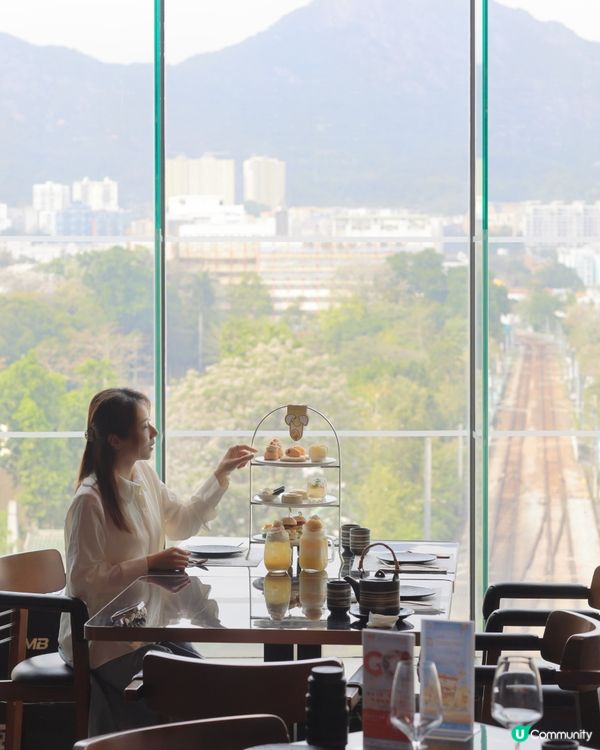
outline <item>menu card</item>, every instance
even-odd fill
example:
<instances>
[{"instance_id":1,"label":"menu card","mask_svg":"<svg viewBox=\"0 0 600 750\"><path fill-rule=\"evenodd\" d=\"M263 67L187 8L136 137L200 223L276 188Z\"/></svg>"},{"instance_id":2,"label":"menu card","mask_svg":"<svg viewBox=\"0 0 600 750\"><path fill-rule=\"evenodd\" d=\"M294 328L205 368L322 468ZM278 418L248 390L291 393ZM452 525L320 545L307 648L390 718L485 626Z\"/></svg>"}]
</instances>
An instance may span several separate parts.
<instances>
[{"instance_id":1,"label":"menu card","mask_svg":"<svg viewBox=\"0 0 600 750\"><path fill-rule=\"evenodd\" d=\"M413 660L414 650L414 634L364 629L362 634L363 656L363 692L362 696L363 710L362 716L363 728L363 747L367 750L396 750L410 747L410 743L404 734L393 726L390 721L390 698L393 679L397 662L403 659ZM406 684L407 706L414 708L414 684Z\"/></svg>"},{"instance_id":2,"label":"menu card","mask_svg":"<svg viewBox=\"0 0 600 750\"><path fill-rule=\"evenodd\" d=\"M448 621L424 618L422 622L421 641L421 660L433 661L436 665L441 687L444 710L443 723L431 732L432 736L469 736L473 733L474 710L474 622Z\"/></svg>"}]
</instances>

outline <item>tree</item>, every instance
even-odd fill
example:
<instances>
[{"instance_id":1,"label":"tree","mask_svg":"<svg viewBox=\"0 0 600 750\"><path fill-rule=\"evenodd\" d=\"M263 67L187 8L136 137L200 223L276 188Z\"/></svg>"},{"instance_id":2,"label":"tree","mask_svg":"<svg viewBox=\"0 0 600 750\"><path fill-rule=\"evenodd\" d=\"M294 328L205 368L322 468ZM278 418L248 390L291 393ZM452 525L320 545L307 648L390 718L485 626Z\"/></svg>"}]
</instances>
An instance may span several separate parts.
<instances>
[{"instance_id":1,"label":"tree","mask_svg":"<svg viewBox=\"0 0 600 750\"><path fill-rule=\"evenodd\" d=\"M277 406L289 403L307 404L325 412L335 423L349 424L359 407L350 395L346 378L326 354L314 355L278 337L269 342L261 342L242 356L228 356L201 374L190 372L180 381L172 385L167 408L168 427L186 430L246 430L250 439L252 429L262 416ZM183 494L189 493L195 483L205 480L224 451L235 439L227 437L213 437L199 439L171 439L167 461L169 472L169 483ZM247 530L248 510L248 482L245 470L233 476L227 498L222 501L218 518L210 525L216 533L244 534ZM257 479L264 487L275 480L272 472L257 468L262 473ZM285 429L285 424L266 423L264 430ZM302 481L302 475L292 469L294 474L281 481ZM269 438L264 434L258 437L258 446L261 450Z\"/></svg>"}]
</instances>

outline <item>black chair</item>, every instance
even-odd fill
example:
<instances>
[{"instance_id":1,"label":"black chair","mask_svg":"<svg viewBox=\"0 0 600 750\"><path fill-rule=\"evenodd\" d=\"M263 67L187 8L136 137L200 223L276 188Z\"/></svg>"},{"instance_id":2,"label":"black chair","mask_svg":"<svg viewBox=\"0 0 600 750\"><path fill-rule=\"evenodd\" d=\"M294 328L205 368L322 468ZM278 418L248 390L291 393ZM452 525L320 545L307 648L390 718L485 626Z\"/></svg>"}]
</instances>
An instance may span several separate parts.
<instances>
[{"instance_id":1,"label":"black chair","mask_svg":"<svg viewBox=\"0 0 600 750\"><path fill-rule=\"evenodd\" d=\"M504 633L481 633L476 635L475 642L476 650L498 655L503 651L536 652L545 663L539 670L543 686L544 706L545 710L543 720L535 726L539 729L559 730L590 729L592 725L600 729L600 715L597 708L597 693L591 686L596 679L600 685L600 621L579 612L557 610L550 613L545 624L543 635ZM475 668L477 695L476 707L478 720L491 722L491 688L496 664L485 664Z\"/></svg>"},{"instance_id":2,"label":"black chair","mask_svg":"<svg viewBox=\"0 0 600 750\"><path fill-rule=\"evenodd\" d=\"M75 739L87 737L90 688L88 646L84 638L84 624L88 616L85 605L80 599L52 593L63 590L66 580L61 554L52 549L0 557L0 642L9 644L8 679L0 680L0 701L6 702L6 750L20 750L21 743L23 703L52 703L73 702L75 706ZM70 613L73 644L73 670L66 664L57 652L26 658L26 645L28 613L32 609Z\"/></svg>"},{"instance_id":3,"label":"black chair","mask_svg":"<svg viewBox=\"0 0 600 750\"><path fill-rule=\"evenodd\" d=\"M515 624L525 624L529 617L533 620L532 625L544 624L545 620L541 614L528 614L545 612L546 619L551 610L526 608L502 609L501 604L503 599L536 600L553 600L562 599L575 600L579 599L586 600L590 610L583 610L584 614L594 617L600 617L600 566L594 570L590 586L568 583L522 582L502 582L490 585L485 593L482 607L484 620L486 624L486 631L500 632L505 619L515 619ZM515 613L513 617L506 615L497 615L496 612L510 612ZM510 622L505 624L514 624Z\"/></svg>"}]
</instances>

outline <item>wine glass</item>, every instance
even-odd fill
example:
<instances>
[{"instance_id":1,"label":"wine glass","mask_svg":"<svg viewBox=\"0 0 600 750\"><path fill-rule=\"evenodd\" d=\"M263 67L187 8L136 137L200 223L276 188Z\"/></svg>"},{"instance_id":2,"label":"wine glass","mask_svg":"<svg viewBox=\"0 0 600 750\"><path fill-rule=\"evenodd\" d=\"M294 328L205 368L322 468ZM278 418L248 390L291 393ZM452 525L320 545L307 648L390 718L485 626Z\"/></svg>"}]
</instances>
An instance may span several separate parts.
<instances>
[{"instance_id":1,"label":"wine glass","mask_svg":"<svg viewBox=\"0 0 600 750\"><path fill-rule=\"evenodd\" d=\"M413 750L421 750L426 747L423 743L423 738L434 728L440 725L443 719L443 708L440 684L435 664L429 661L421 662L419 668L419 677L421 685L419 713L415 709L414 670L413 661L405 659L397 662L392 688L390 704L390 722L410 739Z\"/></svg>"},{"instance_id":2,"label":"wine glass","mask_svg":"<svg viewBox=\"0 0 600 750\"><path fill-rule=\"evenodd\" d=\"M515 727L533 724L541 718L543 713L543 701L540 677L537 667L530 657L510 655L501 657L496 668L492 688L492 716L497 722L511 730ZM515 747L520 748L520 742L516 740Z\"/></svg>"}]
</instances>

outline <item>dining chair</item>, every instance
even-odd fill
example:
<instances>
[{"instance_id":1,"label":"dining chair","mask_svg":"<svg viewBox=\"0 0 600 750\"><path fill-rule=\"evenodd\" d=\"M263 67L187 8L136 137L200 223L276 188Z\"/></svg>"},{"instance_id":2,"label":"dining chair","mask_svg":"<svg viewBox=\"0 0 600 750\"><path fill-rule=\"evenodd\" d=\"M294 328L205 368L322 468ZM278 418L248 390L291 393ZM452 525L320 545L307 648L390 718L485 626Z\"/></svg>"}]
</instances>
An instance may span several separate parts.
<instances>
[{"instance_id":1,"label":"dining chair","mask_svg":"<svg viewBox=\"0 0 600 750\"><path fill-rule=\"evenodd\" d=\"M339 659L331 658L291 661L242 664L220 663L150 651L143 658L143 681L126 688L125 696L134 699L142 697L148 706L167 720L176 721L243 714L268 713L280 716L288 727L305 720L305 709L307 681L314 666L343 666Z\"/></svg>"},{"instance_id":2,"label":"dining chair","mask_svg":"<svg viewBox=\"0 0 600 750\"><path fill-rule=\"evenodd\" d=\"M257 714L167 724L120 732L87 739L75 743L73 750L163 750L171 748L175 750L242 750L250 746L275 743L289 743L289 736L285 724L277 715Z\"/></svg>"},{"instance_id":3,"label":"dining chair","mask_svg":"<svg viewBox=\"0 0 600 750\"><path fill-rule=\"evenodd\" d=\"M486 630L502 629L502 624L512 624L512 622L506 622L505 618L515 620L514 624L525 624L532 616L535 621L534 625L540 624L543 616L528 615L529 613L542 612L549 614L549 609L541 610L524 607L516 609L502 609L500 605L503 599L534 600L546 599L553 600L561 599L576 600L586 600L590 610L584 613L593 616L599 617L600 605L600 565L594 571L591 582L589 586L571 583L525 582L500 582L489 586L485 594L482 607L483 615L486 625ZM509 618L505 615L496 615L495 612L513 612L513 617Z\"/></svg>"},{"instance_id":4,"label":"dining chair","mask_svg":"<svg viewBox=\"0 0 600 750\"><path fill-rule=\"evenodd\" d=\"M54 703L73 702L75 706L75 739L87 737L90 683L89 678L88 646L84 639L84 624L88 616L85 605L79 599L56 593L64 589L66 580L62 557L56 549L39 550L0 557L0 643L8 643L8 678L0 681L0 701L7 702L5 750L20 750L22 729L23 703ZM74 668L69 667L56 651L26 658L28 613L32 609L58 613L69 613L71 621Z\"/></svg>"},{"instance_id":5,"label":"dining chair","mask_svg":"<svg viewBox=\"0 0 600 750\"><path fill-rule=\"evenodd\" d=\"M588 679L596 678L600 685L600 621L579 612L555 610L548 617L542 635L510 633L478 633L475 638L476 651L491 651L496 655L502 651L538 653L544 662L539 669L542 683L545 712L544 717L536 727L540 729L562 729L573 728L573 722L577 722L580 728L587 728L582 717L587 714L588 722L593 715L594 701L597 706L597 696L585 681L584 672L588 672ZM495 670L495 663L475 667L476 686L479 690L479 718L484 721L491 721L491 687Z\"/></svg>"}]
</instances>

